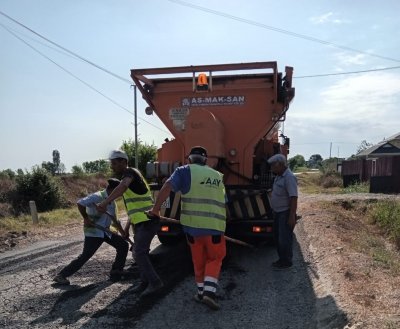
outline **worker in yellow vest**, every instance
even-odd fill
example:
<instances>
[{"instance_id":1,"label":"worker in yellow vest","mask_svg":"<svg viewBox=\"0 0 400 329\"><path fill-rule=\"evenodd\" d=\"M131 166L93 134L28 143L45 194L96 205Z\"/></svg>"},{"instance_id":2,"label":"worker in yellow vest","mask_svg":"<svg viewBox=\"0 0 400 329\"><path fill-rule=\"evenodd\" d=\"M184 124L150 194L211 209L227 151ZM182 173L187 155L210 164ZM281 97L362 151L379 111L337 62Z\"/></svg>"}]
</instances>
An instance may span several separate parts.
<instances>
[{"instance_id":1,"label":"worker in yellow vest","mask_svg":"<svg viewBox=\"0 0 400 329\"><path fill-rule=\"evenodd\" d=\"M149 216L159 216L160 208L162 204L168 197L171 191L182 193L181 204L181 213L180 220L187 238L191 251L197 289L195 300L203 303L212 309L219 310L219 305L216 300L216 293L222 261L226 254L226 248L224 234L226 225L225 190L223 182L223 174L211 168L206 165L207 152L202 146L192 147L188 159L190 164L177 168L161 189L153 208L149 212Z\"/></svg>"},{"instance_id":2,"label":"worker in yellow vest","mask_svg":"<svg viewBox=\"0 0 400 329\"><path fill-rule=\"evenodd\" d=\"M156 293L163 287L163 283L154 268L149 257L150 245L159 228L159 220L147 218L144 212L152 208L153 202L150 189L146 181L138 169L128 167L128 157L126 153L119 150L114 150L110 155L111 167L113 171L122 181L107 198L97 205L97 209L101 212L106 210L107 205L119 197L123 197L128 216L128 220L125 229L126 236L129 236L129 229L132 224L134 227L134 247L135 259L139 269L141 279L141 283L131 291L135 292L140 292L142 297Z\"/></svg>"}]
</instances>

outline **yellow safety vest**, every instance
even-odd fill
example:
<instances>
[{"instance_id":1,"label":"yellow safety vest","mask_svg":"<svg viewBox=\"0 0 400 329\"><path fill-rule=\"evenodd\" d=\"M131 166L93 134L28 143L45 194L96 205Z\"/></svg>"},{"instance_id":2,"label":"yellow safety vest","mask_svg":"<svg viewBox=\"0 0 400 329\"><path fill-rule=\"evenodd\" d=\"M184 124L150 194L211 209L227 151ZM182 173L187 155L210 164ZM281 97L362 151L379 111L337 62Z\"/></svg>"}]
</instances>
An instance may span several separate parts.
<instances>
[{"instance_id":1,"label":"yellow safety vest","mask_svg":"<svg viewBox=\"0 0 400 329\"><path fill-rule=\"evenodd\" d=\"M147 188L147 192L145 194L141 195L135 193L129 188L124 192L123 197L130 222L135 225L142 222L149 220L144 212L151 209L153 205L153 201L150 189L145 179L141 177L145 183Z\"/></svg>"},{"instance_id":2,"label":"yellow safety vest","mask_svg":"<svg viewBox=\"0 0 400 329\"><path fill-rule=\"evenodd\" d=\"M187 226L195 228L212 229L224 232L226 227L225 189L223 182L223 174L209 167L195 164L190 164L191 181L190 191L182 196L181 201L181 224Z\"/></svg>"}]
</instances>

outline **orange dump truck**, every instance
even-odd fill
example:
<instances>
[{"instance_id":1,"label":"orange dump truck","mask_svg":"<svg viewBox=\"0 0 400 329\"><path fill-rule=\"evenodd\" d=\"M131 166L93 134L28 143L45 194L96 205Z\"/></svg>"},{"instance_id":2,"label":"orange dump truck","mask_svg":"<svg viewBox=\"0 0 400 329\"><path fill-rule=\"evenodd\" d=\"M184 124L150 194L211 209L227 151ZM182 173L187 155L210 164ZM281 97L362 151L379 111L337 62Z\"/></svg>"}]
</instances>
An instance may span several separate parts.
<instances>
[{"instance_id":1,"label":"orange dump truck","mask_svg":"<svg viewBox=\"0 0 400 329\"><path fill-rule=\"evenodd\" d=\"M266 239L272 236L272 219L267 190L271 188L273 179L267 159L278 152L287 155L289 148L289 139L281 133L280 128L294 95L292 84L292 76L293 68L286 66L284 75L278 71L276 62L248 63L193 66L162 68L136 69L131 70L131 77L147 103L146 114L156 114L175 137L171 140L167 139L158 151L157 162L148 163L146 175L153 182L151 186L156 196L166 178L170 176L175 168L187 162L187 155L193 146L201 145L207 149L208 155L207 164L223 173L227 194L227 235L247 240ZM180 219L180 195L172 193L162 209L162 216ZM182 234L181 226L174 224L167 224L162 227L158 235L162 243L174 242Z\"/></svg>"}]
</instances>

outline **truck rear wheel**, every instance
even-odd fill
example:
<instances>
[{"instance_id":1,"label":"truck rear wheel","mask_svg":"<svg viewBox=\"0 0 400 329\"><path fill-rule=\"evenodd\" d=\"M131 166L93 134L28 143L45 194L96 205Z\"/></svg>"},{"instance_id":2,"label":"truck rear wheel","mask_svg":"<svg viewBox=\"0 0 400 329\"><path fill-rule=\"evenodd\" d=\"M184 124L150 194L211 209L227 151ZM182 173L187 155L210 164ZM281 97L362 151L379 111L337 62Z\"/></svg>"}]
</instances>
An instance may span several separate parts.
<instances>
[{"instance_id":1,"label":"truck rear wheel","mask_svg":"<svg viewBox=\"0 0 400 329\"><path fill-rule=\"evenodd\" d=\"M158 235L158 238L161 244L168 246L172 246L177 244L182 241L184 237L182 236L172 236Z\"/></svg>"}]
</instances>

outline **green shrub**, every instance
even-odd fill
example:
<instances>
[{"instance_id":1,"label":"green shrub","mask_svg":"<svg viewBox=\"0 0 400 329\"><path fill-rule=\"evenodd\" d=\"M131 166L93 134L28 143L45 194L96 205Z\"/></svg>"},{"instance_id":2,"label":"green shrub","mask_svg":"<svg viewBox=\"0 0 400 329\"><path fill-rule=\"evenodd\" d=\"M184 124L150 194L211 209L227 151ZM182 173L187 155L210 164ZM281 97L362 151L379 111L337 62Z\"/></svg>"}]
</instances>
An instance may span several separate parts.
<instances>
[{"instance_id":1,"label":"green shrub","mask_svg":"<svg viewBox=\"0 0 400 329\"><path fill-rule=\"evenodd\" d=\"M73 165L75 166L72 166L72 173L74 177L81 177L85 175L85 171L84 170L81 166L77 165Z\"/></svg>"},{"instance_id":2,"label":"green shrub","mask_svg":"<svg viewBox=\"0 0 400 329\"><path fill-rule=\"evenodd\" d=\"M393 239L399 249L400 247L400 202L395 200L386 200L377 202L373 207L372 205L370 212L372 221L377 224L384 229L387 234Z\"/></svg>"},{"instance_id":3,"label":"green shrub","mask_svg":"<svg viewBox=\"0 0 400 329\"><path fill-rule=\"evenodd\" d=\"M369 191L369 182L360 182L362 183L357 183L350 185L345 188L343 188L343 193L368 193Z\"/></svg>"},{"instance_id":4,"label":"green shrub","mask_svg":"<svg viewBox=\"0 0 400 329\"><path fill-rule=\"evenodd\" d=\"M44 169L38 167L34 167L31 173L27 173L23 175L18 175L16 179L16 191L12 203L14 211L18 214L21 212L27 212L29 208L29 201L32 200L36 202L37 209L41 212L54 209L63 205L64 201L61 185L57 179L53 177Z\"/></svg>"}]
</instances>

